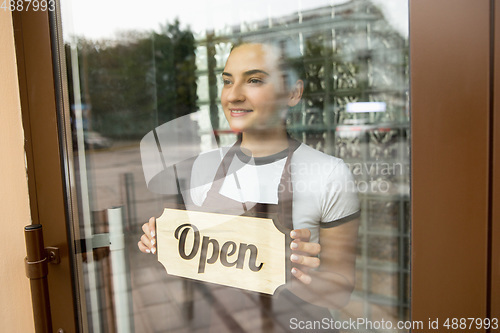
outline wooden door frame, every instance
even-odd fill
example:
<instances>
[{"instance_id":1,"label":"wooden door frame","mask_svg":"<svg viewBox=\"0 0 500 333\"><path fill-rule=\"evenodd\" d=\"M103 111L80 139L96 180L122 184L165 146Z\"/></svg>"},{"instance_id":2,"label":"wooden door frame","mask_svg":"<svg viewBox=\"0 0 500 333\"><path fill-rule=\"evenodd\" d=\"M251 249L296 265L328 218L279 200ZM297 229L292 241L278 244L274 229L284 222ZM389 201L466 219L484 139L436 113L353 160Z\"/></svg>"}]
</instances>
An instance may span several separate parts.
<instances>
[{"instance_id":1,"label":"wooden door frame","mask_svg":"<svg viewBox=\"0 0 500 333\"><path fill-rule=\"evenodd\" d=\"M494 62L491 50L493 31L500 37L499 27L494 25L491 7L499 0L410 0L410 44L412 159L412 290L411 305L412 319L428 322L428 318L448 318L500 316L499 284L500 278L500 226L492 221L500 221L500 177L493 167L499 165L500 155L492 148L500 146L500 106L493 99L493 92L500 93L500 83L493 84L500 76L489 74L500 69L500 42L495 43ZM72 272L73 266L68 244L72 234L71 228L74 211L68 211L71 186L66 183L71 149L67 144L68 119L61 118L58 109L68 112L67 93L57 88L56 81L65 79L63 74L54 70L53 52L60 46L51 44L51 18L48 12L13 12L24 129L25 129L29 187L33 222L43 224L46 245L61 247L61 265L50 266L49 275L50 299L54 329L62 328L66 332L78 331L81 324L77 321L79 309ZM498 4L495 8L496 18L500 12Z\"/></svg>"},{"instance_id":2,"label":"wooden door frame","mask_svg":"<svg viewBox=\"0 0 500 333\"><path fill-rule=\"evenodd\" d=\"M67 222L73 219L69 211L68 198L72 186L66 181L70 165L67 160L72 157L65 136L69 135L69 119L61 118L64 99L64 92L56 88L64 86L62 74L66 71L53 63L53 54L59 49L59 45L54 45L52 35L57 29L54 25L56 19L55 14L48 11L12 11L22 115L25 138L25 145L32 224L42 224L45 246L59 247L60 253L60 263L56 265L49 264L48 282L53 331L68 332L80 331L77 324L79 307L77 302L76 283L73 277L74 267L69 245L72 224Z\"/></svg>"},{"instance_id":3,"label":"wooden door frame","mask_svg":"<svg viewBox=\"0 0 500 333\"><path fill-rule=\"evenodd\" d=\"M490 167L491 187L490 192L491 198L490 229L491 227L490 250L491 258L490 262L491 268L490 284L491 288L490 295L490 316L496 318L500 318L500 102L500 98L492 100L492 109L490 123L491 140L490 153L491 163ZM492 88L493 96L500 96L500 21L497 20L500 18L500 0L495 0L493 4L492 15L494 12L493 25L492 30L494 31L492 40L493 48L493 84ZM500 332L500 329L496 331Z\"/></svg>"},{"instance_id":4,"label":"wooden door frame","mask_svg":"<svg viewBox=\"0 0 500 333\"><path fill-rule=\"evenodd\" d=\"M495 213L498 221L498 178L496 182L496 198L492 198L493 152L493 70L492 53L494 17L492 9L494 2L489 0L410 0L410 30L412 162L412 319L426 322L438 318L442 324L447 318L486 318L498 313L498 288L494 296L491 270L493 211L495 199L497 204ZM496 117L496 140L498 148L498 117ZM498 225L496 225L496 250L498 254Z\"/></svg>"}]
</instances>

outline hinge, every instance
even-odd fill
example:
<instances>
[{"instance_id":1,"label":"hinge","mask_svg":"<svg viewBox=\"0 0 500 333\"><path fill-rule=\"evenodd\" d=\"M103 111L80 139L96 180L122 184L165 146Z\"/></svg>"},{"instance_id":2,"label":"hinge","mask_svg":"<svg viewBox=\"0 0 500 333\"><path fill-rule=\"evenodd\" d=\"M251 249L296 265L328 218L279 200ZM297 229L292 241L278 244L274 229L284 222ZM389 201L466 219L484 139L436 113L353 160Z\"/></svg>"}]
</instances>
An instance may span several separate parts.
<instances>
[{"instance_id":1,"label":"hinge","mask_svg":"<svg viewBox=\"0 0 500 333\"><path fill-rule=\"evenodd\" d=\"M60 252L58 247L45 247L45 251L47 256L48 262L52 264L59 264L60 262Z\"/></svg>"}]
</instances>

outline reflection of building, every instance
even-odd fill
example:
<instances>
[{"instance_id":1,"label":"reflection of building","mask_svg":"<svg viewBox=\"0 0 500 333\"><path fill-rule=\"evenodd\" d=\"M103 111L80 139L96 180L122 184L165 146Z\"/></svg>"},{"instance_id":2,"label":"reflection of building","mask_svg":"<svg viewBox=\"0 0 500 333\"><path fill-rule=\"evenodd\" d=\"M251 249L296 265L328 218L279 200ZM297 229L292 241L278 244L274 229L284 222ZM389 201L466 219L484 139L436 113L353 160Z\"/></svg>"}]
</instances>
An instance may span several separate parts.
<instances>
[{"instance_id":1,"label":"reflection of building","mask_svg":"<svg viewBox=\"0 0 500 333\"><path fill-rule=\"evenodd\" d=\"M356 179L362 202L363 215L358 250L357 285L349 311L354 315L375 319L386 318L408 318L409 272L409 176L408 41L386 21L380 9L368 0L353 0L344 4L303 11L288 16L255 22L246 22L221 32L207 34L206 38L198 41L197 56L198 82L198 104L200 109L210 113L213 127L218 130L223 143L227 128L222 111L219 106L220 86L219 74L230 51L231 42L246 37L265 40L297 40L303 53L306 72L306 90L302 107L291 112L287 123L290 133L315 148L340 157L350 164ZM347 113L346 105L358 102L385 102L386 112Z\"/></svg>"},{"instance_id":2,"label":"reflection of building","mask_svg":"<svg viewBox=\"0 0 500 333\"><path fill-rule=\"evenodd\" d=\"M210 77L221 72L230 49L230 42L247 37L260 38L264 40L294 39L299 43L304 55L307 75L306 101L299 113L291 116L289 127L291 131L297 135L306 137L308 144L312 144L327 151L334 152L332 132L337 124L381 123L379 122L407 123L409 117L407 104L408 82L407 40L397 33L384 18L380 10L367 0L357 0L340 5L315 9L280 18L255 22L246 22L220 34L209 34L206 39L198 41L197 58L197 66L199 75L198 102L200 109L217 104L220 88L220 82ZM345 107L347 103L359 101L383 101L387 103L387 112L364 115L345 113ZM219 127L226 126L222 121Z\"/></svg>"}]
</instances>

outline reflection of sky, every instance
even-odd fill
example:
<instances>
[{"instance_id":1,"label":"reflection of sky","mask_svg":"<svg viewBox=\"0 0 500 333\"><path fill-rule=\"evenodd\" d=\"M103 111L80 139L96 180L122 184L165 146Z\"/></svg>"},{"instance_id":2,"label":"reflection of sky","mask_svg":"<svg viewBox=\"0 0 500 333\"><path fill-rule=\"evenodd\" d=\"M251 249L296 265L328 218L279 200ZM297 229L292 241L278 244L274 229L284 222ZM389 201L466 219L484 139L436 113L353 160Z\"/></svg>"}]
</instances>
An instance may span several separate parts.
<instances>
[{"instance_id":1,"label":"reflection of sky","mask_svg":"<svg viewBox=\"0 0 500 333\"><path fill-rule=\"evenodd\" d=\"M67 0L61 2L63 13L63 23L65 36L76 35L93 39L112 38L117 32L133 30L143 31L148 30L156 30L167 22L172 22L178 17L182 27L190 26L194 33L200 33L208 29L219 30L226 26L238 25L242 22L251 22L273 17L279 17L294 13L300 10L305 10L348 2L349 0L256 0L246 2L234 0L148 0L141 1L132 0ZM386 17L397 30L404 36L408 36L408 0L371 0L382 8Z\"/></svg>"}]
</instances>

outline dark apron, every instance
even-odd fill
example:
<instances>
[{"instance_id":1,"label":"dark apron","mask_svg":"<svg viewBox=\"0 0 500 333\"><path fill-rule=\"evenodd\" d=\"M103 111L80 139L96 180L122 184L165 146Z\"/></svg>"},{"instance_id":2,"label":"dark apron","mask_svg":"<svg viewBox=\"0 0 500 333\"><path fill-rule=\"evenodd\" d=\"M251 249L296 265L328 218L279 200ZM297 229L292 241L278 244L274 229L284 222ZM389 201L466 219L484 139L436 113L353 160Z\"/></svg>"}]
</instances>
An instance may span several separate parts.
<instances>
[{"instance_id":1,"label":"dark apron","mask_svg":"<svg viewBox=\"0 0 500 333\"><path fill-rule=\"evenodd\" d=\"M330 321L331 315L327 309L313 305L299 298L284 287L273 296L207 283L192 281L192 287L203 295L208 304L209 309L204 308L194 300L188 315L192 316L193 324L206 321L214 331L222 324L233 332L265 332L302 331L298 329L291 329L300 322L311 321ZM240 145L242 140L237 141L225 155L218 169L211 187L200 210L226 214L239 215L257 217L277 218L280 224L290 231L293 229L292 209L293 193L291 179L291 159L294 152L301 144L289 137L288 154L278 189L278 204L271 204L248 202L243 203L221 195L220 190L229 170L231 163L237 152L241 153ZM308 330L309 333L316 330Z\"/></svg>"}]
</instances>

